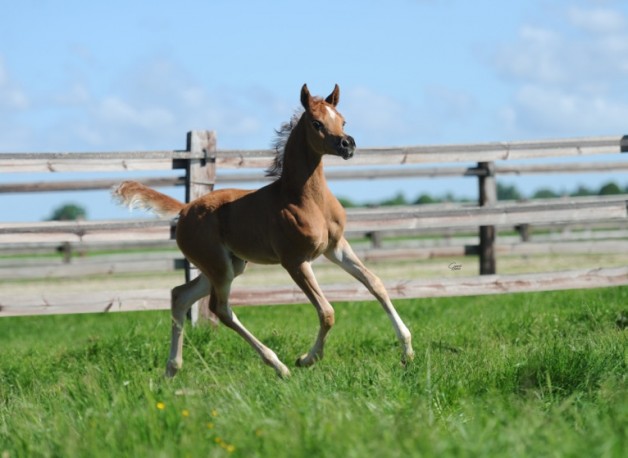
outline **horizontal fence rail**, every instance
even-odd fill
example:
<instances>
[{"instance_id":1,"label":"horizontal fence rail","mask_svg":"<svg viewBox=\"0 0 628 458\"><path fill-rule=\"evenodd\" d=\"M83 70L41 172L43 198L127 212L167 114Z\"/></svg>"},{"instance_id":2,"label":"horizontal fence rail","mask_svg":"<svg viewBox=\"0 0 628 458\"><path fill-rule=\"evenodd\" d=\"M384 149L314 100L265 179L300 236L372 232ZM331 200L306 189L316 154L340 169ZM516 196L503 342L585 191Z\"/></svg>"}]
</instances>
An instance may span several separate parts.
<instances>
[{"instance_id":1,"label":"horizontal fence rail","mask_svg":"<svg viewBox=\"0 0 628 458\"><path fill-rule=\"evenodd\" d=\"M133 254L102 254L90 256L83 256L80 248L69 258L27 258L0 260L0 280L20 280L32 278L50 279L57 278L76 278L88 276L109 276L117 274L138 273L161 273L185 269L185 262L174 243L169 243L166 247L172 250ZM535 255L614 254L619 252L628 253L628 240L588 240L572 242L567 241L549 242L497 242L494 249L498 255L509 255L528 256ZM437 258L445 258L458 259L466 256L478 254L477 240L472 243L434 246L387 248L354 248L355 253L365 262L406 261L410 259L419 261ZM322 256L314 264L329 264L328 260Z\"/></svg>"},{"instance_id":2,"label":"horizontal fence rail","mask_svg":"<svg viewBox=\"0 0 628 458\"><path fill-rule=\"evenodd\" d=\"M628 284L628 266L618 268L602 268L538 274L504 275L495 275L438 280L409 280L384 282L392 299L402 299L422 297L447 297L561 290L579 288L594 288L624 285ZM118 292L102 291L77 294L64 293L42 294L25 294L18 298L0 299L0 316L112 312L154 310L165 310L170 308L170 289L162 289L122 291ZM295 304L308 302L307 297L295 286L277 287L250 287L246 288L234 286L230 297L232 306ZM331 301L359 301L372 299L370 293L360 283L324 285L327 298Z\"/></svg>"},{"instance_id":3,"label":"horizontal fence rail","mask_svg":"<svg viewBox=\"0 0 628 458\"><path fill-rule=\"evenodd\" d=\"M554 140L482 143L466 145L445 145L358 149L351 161L352 165L381 165L464 162L485 162L520 159L534 159L550 157L580 156L615 153L628 151L628 136L608 136L610 137L581 138L562 140ZM224 150L216 159L218 168L266 168L274 155L274 150ZM328 157L326 165L343 165L343 160L335 157Z\"/></svg>"},{"instance_id":4,"label":"horizontal fence rail","mask_svg":"<svg viewBox=\"0 0 628 458\"><path fill-rule=\"evenodd\" d=\"M628 217L627 201L625 197L621 196L594 200L575 198L558 202L549 201L545 202L498 204L490 207L467 206L460 208L446 208L431 210L419 205L399 207L357 208L348 209L346 231L350 234L377 231L386 231L464 227L475 227L483 225L511 226L523 223L552 223L589 221L593 220L622 221ZM137 237L137 231L151 230L153 236L169 239L177 221L165 219L134 220L46 222L29 224L15 223L0 223L0 244L25 239L25 235L31 235L35 238L50 240L50 236L58 236L62 240L98 240L127 239L132 240Z\"/></svg>"},{"instance_id":5,"label":"horizontal fence rail","mask_svg":"<svg viewBox=\"0 0 628 458\"><path fill-rule=\"evenodd\" d=\"M506 160L572 156L572 157L623 152L628 152L628 136L583 138L560 140L485 143L466 145L444 145L386 148L359 148L349 164L353 166L467 162L486 162ZM267 168L274 158L276 152L270 148L262 150L222 150L218 153L179 151L117 152L109 153L96 152L88 153L0 153L0 173L35 172L119 171L172 169L185 167L183 161L193 159L213 160L218 168ZM330 157L325 159L327 165L347 165L341 158Z\"/></svg>"},{"instance_id":6,"label":"horizontal fence rail","mask_svg":"<svg viewBox=\"0 0 628 458\"><path fill-rule=\"evenodd\" d=\"M415 168L376 169L362 170L358 169L346 170L333 169L326 171L326 178L331 181L353 180L398 179L476 176L486 176L485 170L473 167L450 167ZM581 164L516 165L512 166L495 165L495 175L512 175L582 173L590 173L628 171L628 162L607 162L603 163ZM0 193L27 193L92 190L103 190L110 189L119 183L120 179L100 179L88 181L84 180L45 182L0 184ZM222 185L229 185L254 182L258 183L269 182L275 178L266 176L263 170L253 173L217 173L216 182ZM143 178L137 180L150 187L160 187L185 186L185 176L178 177L165 177Z\"/></svg>"}]
</instances>

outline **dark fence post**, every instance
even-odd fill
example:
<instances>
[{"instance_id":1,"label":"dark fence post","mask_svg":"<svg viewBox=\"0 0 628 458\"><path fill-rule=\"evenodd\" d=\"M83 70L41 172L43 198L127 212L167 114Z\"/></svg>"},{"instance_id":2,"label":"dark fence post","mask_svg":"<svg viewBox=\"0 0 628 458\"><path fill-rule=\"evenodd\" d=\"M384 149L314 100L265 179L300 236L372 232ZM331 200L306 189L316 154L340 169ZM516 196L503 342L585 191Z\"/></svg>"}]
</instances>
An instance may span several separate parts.
<instances>
[{"instance_id":1,"label":"dark fence post","mask_svg":"<svg viewBox=\"0 0 628 458\"><path fill-rule=\"evenodd\" d=\"M192 131L187 133L187 144L186 149L194 158L187 160L186 173L186 202L190 202L195 199L212 191L214 187L216 175L215 161L216 153L216 136L214 131ZM209 309L209 298L205 297L193 305L188 314L188 318L195 324L199 321L209 321L217 325L218 319ZM186 266L186 281L190 281L201 273L187 261Z\"/></svg>"},{"instance_id":2,"label":"dark fence post","mask_svg":"<svg viewBox=\"0 0 628 458\"><path fill-rule=\"evenodd\" d=\"M515 229L519 234L522 242L529 242L530 240L530 224L524 223L523 223L516 226L515 225Z\"/></svg>"},{"instance_id":3,"label":"dark fence post","mask_svg":"<svg viewBox=\"0 0 628 458\"><path fill-rule=\"evenodd\" d=\"M67 264L71 263L72 259L72 247L71 243L66 241L59 248L58 246L58 251L62 253L63 257L63 264Z\"/></svg>"},{"instance_id":4,"label":"dark fence post","mask_svg":"<svg viewBox=\"0 0 628 458\"><path fill-rule=\"evenodd\" d=\"M382 239L381 232L377 231L373 231L365 234L368 239L370 240L371 244L371 248L377 249L382 247Z\"/></svg>"},{"instance_id":5,"label":"dark fence post","mask_svg":"<svg viewBox=\"0 0 628 458\"><path fill-rule=\"evenodd\" d=\"M382 234L381 232L376 230L377 231L372 231L365 234L366 238L370 240L371 244L371 248L377 249L382 247ZM374 204L367 204L367 208L378 208L379 206L380 205Z\"/></svg>"},{"instance_id":6,"label":"dark fence post","mask_svg":"<svg viewBox=\"0 0 628 458\"><path fill-rule=\"evenodd\" d=\"M496 273L495 244L495 226L480 226L479 231L479 237L480 241L479 250L480 275L490 275ZM490 206L495 204L497 200L497 196L494 166L494 162L478 162L478 169L485 172L479 176L479 206Z\"/></svg>"}]
</instances>

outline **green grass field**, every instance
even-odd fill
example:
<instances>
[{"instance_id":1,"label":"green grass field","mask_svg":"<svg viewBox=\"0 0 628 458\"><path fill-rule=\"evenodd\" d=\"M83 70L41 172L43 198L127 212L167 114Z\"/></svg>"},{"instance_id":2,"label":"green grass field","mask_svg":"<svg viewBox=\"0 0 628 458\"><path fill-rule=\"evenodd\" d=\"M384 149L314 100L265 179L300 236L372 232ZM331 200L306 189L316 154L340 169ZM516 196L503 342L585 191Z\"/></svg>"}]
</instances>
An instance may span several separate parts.
<instances>
[{"instance_id":1,"label":"green grass field","mask_svg":"<svg viewBox=\"0 0 628 458\"><path fill-rule=\"evenodd\" d=\"M281 381L237 335L223 327L188 329L183 370L173 381L162 378L169 342L170 317L167 312L98 315L0 318L0 454L1 458L34 456L199 457L310 457L527 456L621 457L628 448L627 331L616 323L618 315L628 314L628 287L606 289L478 297L397 301L398 310L413 332L416 360L405 369L399 363L400 352L390 324L376 302L336 304L336 325L329 337L325 360L310 369L293 368L295 358L311 346L318 321L310 305L237 309L240 319L294 369L291 379Z\"/></svg>"}]
</instances>

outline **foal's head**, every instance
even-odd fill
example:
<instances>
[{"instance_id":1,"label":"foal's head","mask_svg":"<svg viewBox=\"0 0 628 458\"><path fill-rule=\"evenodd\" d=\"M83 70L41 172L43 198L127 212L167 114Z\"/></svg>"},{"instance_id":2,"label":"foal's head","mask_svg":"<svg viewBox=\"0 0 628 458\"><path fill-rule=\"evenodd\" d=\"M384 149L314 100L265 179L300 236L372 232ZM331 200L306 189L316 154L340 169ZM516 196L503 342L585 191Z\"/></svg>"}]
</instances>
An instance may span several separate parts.
<instances>
[{"instance_id":1,"label":"foal's head","mask_svg":"<svg viewBox=\"0 0 628 458\"><path fill-rule=\"evenodd\" d=\"M303 118L306 124L306 132L308 143L318 152L322 155L327 154L341 156L346 160L353 156L356 146L354 139L343 131L345 122L343 117L335 108L339 101L339 88L336 84L332 93L324 100L317 97L312 97L306 85L303 85L301 92L301 102L305 110Z\"/></svg>"}]
</instances>

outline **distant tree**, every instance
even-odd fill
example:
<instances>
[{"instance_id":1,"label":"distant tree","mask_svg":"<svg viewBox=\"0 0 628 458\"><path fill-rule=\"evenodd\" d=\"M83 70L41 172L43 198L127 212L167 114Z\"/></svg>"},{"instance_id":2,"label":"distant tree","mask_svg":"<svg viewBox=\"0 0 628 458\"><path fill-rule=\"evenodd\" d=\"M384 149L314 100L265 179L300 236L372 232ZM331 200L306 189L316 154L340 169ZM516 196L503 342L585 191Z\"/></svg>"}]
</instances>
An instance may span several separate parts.
<instances>
[{"instance_id":1,"label":"distant tree","mask_svg":"<svg viewBox=\"0 0 628 458\"><path fill-rule=\"evenodd\" d=\"M560 196L559 194L552 190L548 188L542 188L536 191L535 191L533 195L532 196L533 199L538 199L555 198Z\"/></svg>"},{"instance_id":2,"label":"distant tree","mask_svg":"<svg viewBox=\"0 0 628 458\"><path fill-rule=\"evenodd\" d=\"M414 202L414 204L421 204L419 205L426 204L430 204L439 202L439 199L434 198L428 194L422 193Z\"/></svg>"},{"instance_id":3,"label":"distant tree","mask_svg":"<svg viewBox=\"0 0 628 458\"><path fill-rule=\"evenodd\" d=\"M78 205L74 204L64 204L54 210L51 216L48 220L53 221L70 221L77 220L86 219L87 214L86 210L82 207Z\"/></svg>"},{"instance_id":4,"label":"distant tree","mask_svg":"<svg viewBox=\"0 0 628 458\"><path fill-rule=\"evenodd\" d=\"M571 196L576 197L578 197L596 195L596 192L587 187L583 185L579 185L576 191L571 193Z\"/></svg>"},{"instance_id":5,"label":"distant tree","mask_svg":"<svg viewBox=\"0 0 628 458\"><path fill-rule=\"evenodd\" d=\"M384 206L394 206L407 205L408 203L405 197L402 192L399 192L392 198L381 201L379 205Z\"/></svg>"},{"instance_id":6,"label":"distant tree","mask_svg":"<svg viewBox=\"0 0 628 458\"><path fill-rule=\"evenodd\" d=\"M457 200L453 193L450 191L448 191L443 197L441 200L441 201L448 202L454 202Z\"/></svg>"},{"instance_id":7,"label":"distant tree","mask_svg":"<svg viewBox=\"0 0 628 458\"><path fill-rule=\"evenodd\" d=\"M350 208L355 207L357 206L353 201L348 198L342 197L338 197L338 199L341 204L344 208Z\"/></svg>"},{"instance_id":8,"label":"distant tree","mask_svg":"<svg viewBox=\"0 0 628 458\"><path fill-rule=\"evenodd\" d=\"M522 195L514 185L507 185L497 182L497 200L518 200L522 199Z\"/></svg>"},{"instance_id":9,"label":"distant tree","mask_svg":"<svg viewBox=\"0 0 628 458\"><path fill-rule=\"evenodd\" d=\"M620 188L617 184L613 182L611 182L604 184L600 189L597 195L608 195L621 194L622 192Z\"/></svg>"}]
</instances>

